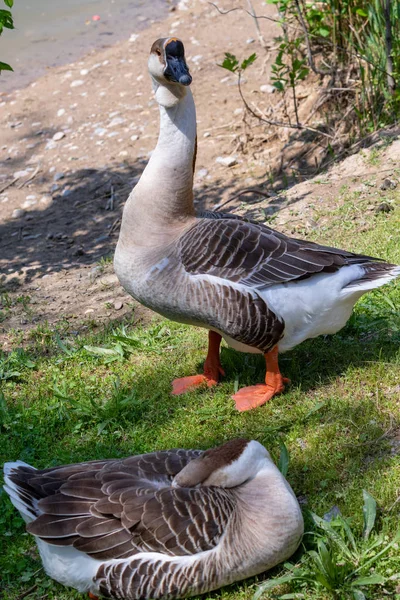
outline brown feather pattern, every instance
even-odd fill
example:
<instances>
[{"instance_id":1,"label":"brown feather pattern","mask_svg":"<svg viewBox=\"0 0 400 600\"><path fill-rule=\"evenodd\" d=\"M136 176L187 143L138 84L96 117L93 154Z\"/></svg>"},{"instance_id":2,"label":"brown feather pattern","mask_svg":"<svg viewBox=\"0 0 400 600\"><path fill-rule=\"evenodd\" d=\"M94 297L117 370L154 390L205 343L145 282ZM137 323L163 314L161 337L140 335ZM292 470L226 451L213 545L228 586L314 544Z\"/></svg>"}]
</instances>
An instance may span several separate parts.
<instances>
[{"instance_id":1,"label":"brown feather pattern","mask_svg":"<svg viewBox=\"0 0 400 600\"><path fill-rule=\"evenodd\" d=\"M379 261L368 256L355 254L342 250L288 237L264 225L244 220L229 214L215 213L211 219L212 213L206 213L206 218L199 218L196 222L180 239L180 256L187 273L212 275L233 282L237 282L261 290L278 283L309 277L318 272L334 272L344 265L369 263L373 260Z\"/></svg>"},{"instance_id":2,"label":"brown feather pattern","mask_svg":"<svg viewBox=\"0 0 400 600\"><path fill-rule=\"evenodd\" d=\"M19 467L11 477L25 496L38 500L39 515L27 528L29 532L54 545L72 545L79 550L99 560L105 560L132 556L139 552L160 552L172 556L192 555L215 547L221 538L235 506L235 496L228 490L208 487L198 488L171 488L172 478L192 460L204 454L200 451L171 450L122 459L72 465L38 471ZM229 462L228 454L222 461ZM235 454L243 444L240 441Z\"/></svg>"}]
</instances>

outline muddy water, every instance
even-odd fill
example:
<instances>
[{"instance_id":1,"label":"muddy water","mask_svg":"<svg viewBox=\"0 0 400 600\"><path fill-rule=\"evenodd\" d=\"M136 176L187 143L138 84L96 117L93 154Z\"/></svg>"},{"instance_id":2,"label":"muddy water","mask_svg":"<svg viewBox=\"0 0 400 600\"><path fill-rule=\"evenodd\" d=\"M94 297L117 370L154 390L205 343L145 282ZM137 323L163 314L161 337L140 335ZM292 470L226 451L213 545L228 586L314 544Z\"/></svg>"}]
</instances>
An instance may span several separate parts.
<instances>
[{"instance_id":1,"label":"muddy water","mask_svg":"<svg viewBox=\"0 0 400 600\"><path fill-rule=\"evenodd\" d=\"M149 21L162 19L166 14L172 1L163 0L16 0L12 11L16 30L5 30L0 38L0 60L11 64L15 73L5 72L0 73L0 92L6 92L26 85L38 77L49 67L72 62L92 49L109 46L121 39L128 38L134 32L144 28Z\"/></svg>"}]
</instances>

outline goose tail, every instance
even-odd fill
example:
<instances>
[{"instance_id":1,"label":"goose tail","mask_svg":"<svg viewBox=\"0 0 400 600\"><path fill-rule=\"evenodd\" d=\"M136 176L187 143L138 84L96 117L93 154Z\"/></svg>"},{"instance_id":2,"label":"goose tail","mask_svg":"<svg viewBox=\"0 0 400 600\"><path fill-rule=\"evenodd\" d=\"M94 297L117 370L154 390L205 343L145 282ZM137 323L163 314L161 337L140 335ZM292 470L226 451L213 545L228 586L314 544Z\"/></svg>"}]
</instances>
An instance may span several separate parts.
<instances>
[{"instance_id":1,"label":"goose tail","mask_svg":"<svg viewBox=\"0 0 400 600\"><path fill-rule=\"evenodd\" d=\"M361 295L367 292L384 285L400 276L400 266L382 262L373 262L361 265L364 273L360 277L346 285L342 290L343 295L353 294L359 292Z\"/></svg>"},{"instance_id":2,"label":"goose tail","mask_svg":"<svg viewBox=\"0 0 400 600\"><path fill-rule=\"evenodd\" d=\"M19 512L24 520L28 523L37 518L39 513L37 505L40 496L26 483L27 475L31 476L36 470L35 468L22 461L16 461L10 462L4 464L4 477L5 483L3 487L4 491L8 494L12 503Z\"/></svg>"}]
</instances>

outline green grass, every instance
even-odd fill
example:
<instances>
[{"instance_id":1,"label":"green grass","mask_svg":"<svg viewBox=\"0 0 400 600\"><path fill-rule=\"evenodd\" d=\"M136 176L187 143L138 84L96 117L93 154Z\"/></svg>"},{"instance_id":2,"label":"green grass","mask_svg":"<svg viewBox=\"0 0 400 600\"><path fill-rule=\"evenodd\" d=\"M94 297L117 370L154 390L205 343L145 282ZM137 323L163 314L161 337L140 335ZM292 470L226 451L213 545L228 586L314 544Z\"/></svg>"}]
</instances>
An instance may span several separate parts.
<instances>
[{"instance_id":1,"label":"green grass","mask_svg":"<svg viewBox=\"0 0 400 600\"><path fill-rule=\"evenodd\" d=\"M363 488L373 495L381 509L380 526L388 541L395 536L399 519L400 469L399 448L394 442L399 433L400 361L400 286L398 282L361 298L347 327L336 335L310 340L280 358L282 372L293 381L284 394L271 400L265 407L243 414L236 412L231 398L236 382L240 387L263 380L263 357L240 354L224 346L221 359L227 375L217 388L199 390L178 398L170 395L171 379L200 371L205 355L207 332L157 319L145 328L128 322L124 331L110 326L101 332L74 336L63 326L57 335L43 325L25 336L16 332L14 353L0 356L0 462L19 458L41 468L64 463L108 457L118 457L172 447L206 448L238 435L260 440L278 460L282 439L291 453L288 478L295 492L312 511L321 516L336 504L344 516L352 518L352 527L362 529ZM16 600L31 589L25 597L68 600L82 596L49 580L43 573L33 539L25 533L22 521L3 492L0 496L0 595L6 600ZM314 239L382 257L400 264L400 219L399 194L389 197L396 207L391 213L368 212L356 195L345 197L341 207L329 214L320 211L321 228L311 234ZM399 551L393 548L374 566L384 577L396 577L382 586L364 588L365 598L399 597ZM250 599L267 574L207 595L225 600ZM270 598L294 591L311 600L348 597L308 587L299 589L285 587L267 592L263 597ZM271 575L278 576L285 572L278 566ZM103 355L92 347L113 350ZM24 342L24 352L16 348Z\"/></svg>"}]
</instances>

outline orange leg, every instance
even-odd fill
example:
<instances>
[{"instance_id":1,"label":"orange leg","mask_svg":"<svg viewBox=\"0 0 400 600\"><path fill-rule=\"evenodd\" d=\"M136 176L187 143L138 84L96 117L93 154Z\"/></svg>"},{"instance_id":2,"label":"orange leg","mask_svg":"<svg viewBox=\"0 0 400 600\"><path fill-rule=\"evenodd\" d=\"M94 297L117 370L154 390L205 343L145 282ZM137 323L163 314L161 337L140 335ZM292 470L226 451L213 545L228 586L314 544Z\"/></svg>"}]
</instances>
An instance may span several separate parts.
<instances>
[{"instance_id":1,"label":"orange leg","mask_svg":"<svg viewBox=\"0 0 400 600\"><path fill-rule=\"evenodd\" d=\"M266 371L265 384L261 384L240 389L233 397L235 401L236 407L240 412L246 411L260 406L264 404L277 394L281 393L285 388L284 383L290 383L289 379L282 376L279 369L278 360L278 349L276 345L271 351L265 354L266 366Z\"/></svg>"},{"instance_id":2,"label":"orange leg","mask_svg":"<svg viewBox=\"0 0 400 600\"><path fill-rule=\"evenodd\" d=\"M207 387L212 387L218 383L220 375L225 375L225 374L220 361L220 353L221 335L213 331L209 331L209 338L208 351L205 363L204 364L204 375L197 375L176 379L172 382L173 390L173 395L179 395L184 393L190 389L193 389L207 383Z\"/></svg>"},{"instance_id":3,"label":"orange leg","mask_svg":"<svg viewBox=\"0 0 400 600\"><path fill-rule=\"evenodd\" d=\"M99 598L90 592L88 592L88 597L92 600L99 600Z\"/></svg>"}]
</instances>

